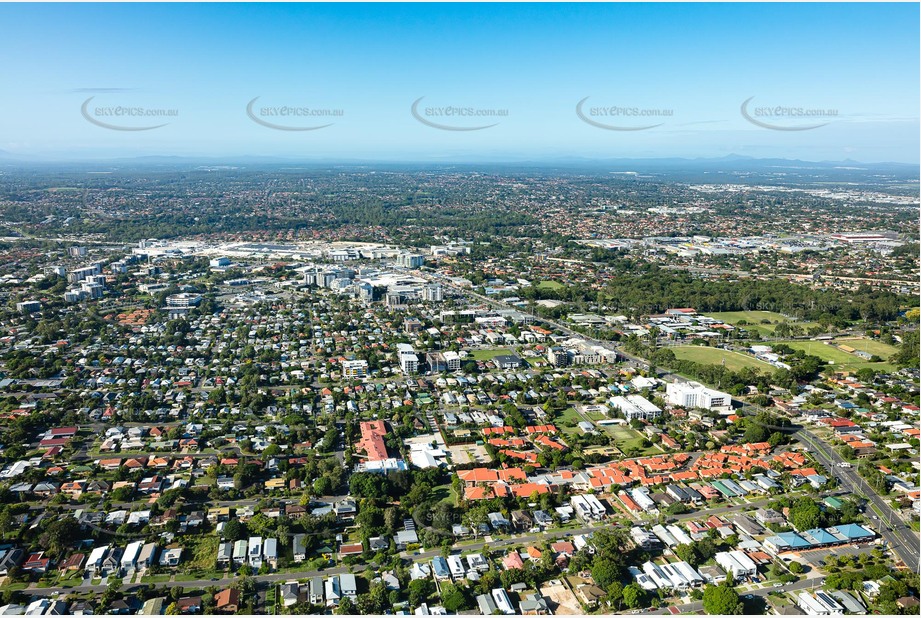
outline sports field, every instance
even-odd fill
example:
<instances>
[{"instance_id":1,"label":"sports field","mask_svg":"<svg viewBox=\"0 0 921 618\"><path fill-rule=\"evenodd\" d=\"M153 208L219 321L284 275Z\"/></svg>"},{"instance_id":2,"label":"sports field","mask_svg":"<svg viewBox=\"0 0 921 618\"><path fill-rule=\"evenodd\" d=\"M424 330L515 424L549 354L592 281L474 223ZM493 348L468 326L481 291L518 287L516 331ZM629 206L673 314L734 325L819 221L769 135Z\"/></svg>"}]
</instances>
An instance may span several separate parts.
<instances>
[{"instance_id":1,"label":"sports field","mask_svg":"<svg viewBox=\"0 0 921 618\"><path fill-rule=\"evenodd\" d=\"M655 445L644 447L643 444L646 439L641 433L625 425L604 425L603 430L607 432L614 438L616 446L623 452L630 450L636 450L640 456L644 456L656 454L660 454L663 451Z\"/></svg>"},{"instance_id":2,"label":"sports field","mask_svg":"<svg viewBox=\"0 0 921 618\"><path fill-rule=\"evenodd\" d=\"M854 339L841 338L836 340L835 343L849 346L855 349L879 356L883 359L887 359L898 351L896 347L876 340L862 338Z\"/></svg>"},{"instance_id":3,"label":"sports field","mask_svg":"<svg viewBox=\"0 0 921 618\"><path fill-rule=\"evenodd\" d=\"M823 359L831 363L832 368L847 371L855 371L861 368L868 367L882 371L893 371L896 367L886 362L871 362L860 357L837 348L836 345L847 345L856 349L862 349L857 345L868 343L872 344L879 343L866 340L848 340L844 339L828 343L821 341L785 341L791 348L805 351L806 353ZM869 354L879 353L873 352L868 349ZM889 355L879 355L885 358Z\"/></svg>"},{"instance_id":4,"label":"sports field","mask_svg":"<svg viewBox=\"0 0 921 618\"><path fill-rule=\"evenodd\" d=\"M723 365L728 369L735 371L748 367L770 373L776 370L774 366L750 356L737 352L702 346L678 346L669 349L673 351L678 359L691 361L703 364Z\"/></svg>"}]
</instances>

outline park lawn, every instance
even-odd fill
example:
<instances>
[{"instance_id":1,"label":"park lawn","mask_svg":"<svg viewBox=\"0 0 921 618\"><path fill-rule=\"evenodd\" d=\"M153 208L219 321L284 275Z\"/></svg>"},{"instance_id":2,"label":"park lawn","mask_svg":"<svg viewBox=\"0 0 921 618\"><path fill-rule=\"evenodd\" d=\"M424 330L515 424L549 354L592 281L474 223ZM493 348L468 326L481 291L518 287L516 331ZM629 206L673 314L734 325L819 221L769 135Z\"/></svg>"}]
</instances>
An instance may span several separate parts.
<instances>
[{"instance_id":1,"label":"park lawn","mask_svg":"<svg viewBox=\"0 0 921 618\"><path fill-rule=\"evenodd\" d=\"M634 449L642 456L660 454L663 452L654 444L648 447L643 447L643 442L646 438L639 432L629 427L621 425L602 425L601 428L611 434L618 448L625 453L629 450Z\"/></svg>"},{"instance_id":2,"label":"park lawn","mask_svg":"<svg viewBox=\"0 0 921 618\"><path fill-rule=\"evenodd\" d=\"M549 280L543 280L538 283L536 287L545 289L556 290L563 289L564 285L558 282Z\"/></svg>"},{"instance_id":3,"label":"park lawn","mask_svg":"<svg viewBox=\"0 0 921 618\"><path fill-rule=\"evenodd\" d=\"M574 408L568 408L563 411L555 418L554 423L559 426L564 433L575 433L579 431L577 426L583 419Z\"/></svg>"},{"instance_id":4,"label":"park lawn","mask_svg":"<svg viewBox=\"0 0 921 618\"><path fill-rule=\"evenodd\" d=\"M871 362L837 348L835 344L841 343L857 348L850 342L832 342L831 345L821 341L785 341L791 348L805 351L809 355L816 356L830 362L830 368L846 371L856 371L862 368L867 367L886 372L890 372L896 369L893 365L885 362Z\"/></svg>"},{"instance_id":5,"label":"park lawn","mask_svg":"<svg viewBox=\"0 0 921 618\"><path fill-rule=\"evenodd\" d=\"M453 506L457 506L457 496L451 483L447 483L436 487L432 489L432 495L441 502L445 502Z\"/></svg>"},{"instance_id":6,"label":"park lawn","mask_svg":"<svg viewBox=\"0 0 921 618\"><path fill-rule=\"evenodd\" d=\"M842 338L836 340L836 342L870 354L877 355L884 359L887 359L898 351L897 347L876 340L863 338L853 339Z\"/></svg>"},{"instance_id":7,"label":"park lawn","mask_svg":"<svg viewBox=\"0 0 921 618\"><path fill-rule=\"evenodd\" d=\"M735 371L748 367L770 373L774 372L775 368L768 363L759 360L753 357L737 352L715 348L700 346L680 346L671 348L679 360L688 360L699 363L717 365L724 364L727 369Z\"/></svg>"},{"instance_id":8,"label":"park lawn","mask_svg":"<svg viewBox=\"0 0 921 618\"><path fill-rule=\"evenodd\" d=\"M471 351L467 354L475 360L484 361L490 360L496 356L503 355L511 355L515 354L511 350L505 349L482 349Z\"/></svg>"}]
</instances>

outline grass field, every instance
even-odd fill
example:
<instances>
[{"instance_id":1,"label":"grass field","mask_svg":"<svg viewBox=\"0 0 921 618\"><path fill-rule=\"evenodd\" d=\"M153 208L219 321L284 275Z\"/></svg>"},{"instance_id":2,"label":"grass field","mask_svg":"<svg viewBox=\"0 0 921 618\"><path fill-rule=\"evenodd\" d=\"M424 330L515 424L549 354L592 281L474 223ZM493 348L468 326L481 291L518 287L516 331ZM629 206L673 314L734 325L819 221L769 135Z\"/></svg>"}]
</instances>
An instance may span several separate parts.
<instances>
[{"instance_id":1,"label":"grass field","mask_svg":"<svg viewBox=\"0 0 921 618\"><path fill-rule=\"evenodd\" d=\"M554 290L562 289L564 287L561 283L554 281L546 280L542 280L544 281L539 282L536 287L539 288Z\"/></svg>"},{"instance_id":2,"label":"grass field","mask_svg":"<svg viewBox=\"0 0 921 618\"><path fill-rule=\"evenodd\" d=\"M621 425L603 425L603 430L607 432L613 437L618 448L625 453L630 450L636 450L642 456L657 454L661 454L662 451L654 445L644 448L643 443L646 438L639 432L627 426Z\"/></svg>"},{"instance_id":3,"label":"grass field","mask_svg":"<svg viewBox=\"0 0 921 618\"><path fill-rule=\"evenodd\" d=\"M691 361L703 364L721 365L725 360L725 367L730 370L737 371L747 367L771 373L776 369L770 364L738 352L701 346L680 346L671 348L678 359Z\"/></svg>"},{"instance_id":4,"label":"grass field","mask_svg":"<svg viewBox=\"0 0 921 618\"><path fill-rule=\"evenodd\" d=\"M609 432L616 440L628 440L633 439L639 436L639 433L626 425L616 425L613 424L604 426L605 430Z\"/></svg>"},{"instance_id":5,"label":"grass field","mask_svg":"<svg viewBox=\"0 0 921 618\"><path fill-rule=\"evenodd\" d=\"M797 321L782 314L769 311L733 311L729 312L719 312L705 314L718 320L734 325L743 320L748 323L743 328L757 331L762 334L771 335L779 322L786 322L797 325L805 330L817 325L815 322L807 322ZM761 320L769 320L771 324L761 324Z\"/></svg>"},{"instance_id":6,"label":"grass field","mask_svg":"<svg viewBox=\"0 0 921 618\"><path fill-rule=\"evenodd\" d=\"M849 346L857 350L863 351L873 355L877 355L884 359L887 359L898 351L896 347L882 342L870 339L850 339L842 338L835 341L837 343Z\"/></svg>"},{"instance_id":7,"label":"grass field","mask_svg":"<svg viewBox=\"0 0 921 618\"><path fill-rule=\"evenodd\" d=\"M77 573L73 573L71 577L62 577L57 581L57 586L62 587L75 587L81 585L83 579L81 571Z\"/></svg>"},{"instance_id":8,"label":"grass field","mask_svg":"<svg viewBox=\"0 0 921 618\"><path fill-rule=\"evenodd\" d=\"M496 356L503 355L511 355L515 354L511 350L505 349L482 349L480 350L476 350L470 351L468 356L473 358L474 360L487 361Z\"/></svg>"},{"instance_id":9,"label":"grass field","mask_svg":"<svg viewBox=\"0 0 921 618\"><path fill-rule=\"evenodd\" d=\"M808 354L816 356L830 362L832 368L848 371L855 371L864 367L868 367L882 371L895 371L895 366L885 362L870 362L859 357L839 349L822 341L786 341L785 343L794 349L803 350ZM842 343L858 349L854 341L845 340L832 343Z\"/></svg>"},{"instance_id":10,"label":"grass field","mask_svg":"<svg viewBox=\"0 0 921 618\"><path fill-rule=\"evenodd\" d=\"M219 543L219 539L215 536L200 536L197 540L193 553L193 558L186 565L190 570L195 569L210 570L214 568Z\"/></svg>"},{"instance_id":11,"label":"grass field","mask_svg":"<svg viewBox=\"0 0 921 618\"><path fill-rule=\"evenodd\" d=\"M447 484L441 485L433 488L431 493L433 497L438 499L440 502L444 502L456 506L457 504L457 496L451 484Z\"/></svg>"},{"instance_id":12,"label":"grass field","mask_svg":"<svg viewBox=\"0 0 921 618\"><path fill-rule=\"evenodd\" d=\"M554 421L554 423L559 426L562 431L568 433L581 433L576 424L584 420L578 412L573 408L566 408Z\"/></svg>"}]
</instances>

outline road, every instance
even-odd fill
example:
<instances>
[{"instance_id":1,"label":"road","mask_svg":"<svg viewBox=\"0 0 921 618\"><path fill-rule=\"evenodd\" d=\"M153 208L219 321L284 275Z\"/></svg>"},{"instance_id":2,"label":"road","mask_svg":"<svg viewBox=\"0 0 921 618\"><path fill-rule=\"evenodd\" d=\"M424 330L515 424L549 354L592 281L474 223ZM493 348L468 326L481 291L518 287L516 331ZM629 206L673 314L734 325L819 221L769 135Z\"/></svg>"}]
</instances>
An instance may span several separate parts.
<instances>
[{"instance_id":1,"label":"road","mask_svg":"<svg viewBox=\"0 0 921 618\"><path fill-rule=\"evenodd\" d=\"M884 515L878 522L878 531L881 537L888 542L889 548L899 556L908 568L915 572L919 572L919 557L921 542L918 537L892 508L890 504L871 488L867 482L859 475L855 468L842 468L836 465L845 461L841 456L814 434L802 427L791 435L805 444L818 461L831 473L835 474L843 487L853 493L864 497Z\"/></svg>"},{"instance_id":2,"label":"road","mask_svg":"<svg viewBox=\"0 0 921 618\"><path fill-rule=\"evenodd\" d=\"M648 360L628 353L610 341L601 340L579 332L558 321L538 316L520 308L515 308L519 312L529 316L538 322L547 324L569 336L587 341L589 343L617 353L619 357L625 359L627 365L636 368L648 368L650 365ZM416 271L417 275L430 281L435 282L460 294L474 298L496 309L510 309L509 305L492 299L468 289L459 287L420 271ZM657 370L656 377L665 380L670 380L676 382L688 382L687 378L667 371Z\"/></svg>"},{"instance_id":3,"label":"road","mask_svg":"<svg viewBox=\"0 0 921 618\"><path fill-rule=\"evenodd\" d=\"M869 487L863 479L852 469L836 467L843 459L817 437L804 428L793 426L791 436L806 445L819 461L829 472L836 471L843 486L852 492L866 496L884 515L890 525L880 521L879 533L908 567L917 572L919 568L919 539L892 510L891 506ZM524 535L502 540L482 541L465 544L459 549L466 551L481 549L487 545L493 548L531 543L551 536L558 537L563 536L558 530L545 533ZM580 338L618 353L633 364L646 365L646 360L625 353L608 342L595 339L573 330L560 323L529 314L536 320L546 323L571 336ZM256 581L263 582L280 581L346 572L343 567L324 570L272 574L253 577ZM150 585L157 587L169 587L180 586L199 587L228 585L236 580L234 576L215 580L199 580L179 582L162 582ZM490 306L500 308L509 308L503 304L479 294L438 280L443 285L461 294L473 297ZM30 593L45 594L73 590L103 591L106 586L81 586L74 588L29 588ZM404 556L414 561L424 561L442 553L437 549ZM751 508L752 504L739 507L720 507L706 511L707 514L727 513L742 508ZM682 613L701 610L703 606L698 602L678 607ZM594 528L586 527L568 531L567 536L592 532ZM790 590L811 585L808 579L786 587ZM683 377L674 374L666 373L659 376L685 382ZM677 519L694 519L704 512L681 515ZM771 589L762 589L751 594L766 595ZM432 280L426 273L418 273L425 278Z\"/></svg>"},{"instance_id":4,"label":"road","mask_svg":"<svg viewBox=\"0 0 921 618\"><path fill-rule=\"evenodd\" d=\"M647 361L643 359L626 354L611 342L597 339L574 330L567 326L557 321L532 314L521 308L514 308L519 312L531 317L537 322L545 323L570 336L582 339L594 345L600 346L611 351L615 351L632 363L647 365ZM430 274L420 271L415 271L414 274L431 282L437 283L459 294L471 297L493 308L508 310L512 306L480 294L470 289L462 288Z\"/></svg>"},{"instance_id":5,"label":"road","mask_svg":"<svg viewBox=\"0 0 921 618\"><path fill-rule=\"evenodd\" d=\"M587 534L599 529L590 525L580 528L565 530L551 530L541 533L527 534L499 539L481 540L457 544L455 553L481 550L487 546L492 550L504 547L512 547L552 539L567 538L581 534ZM139 586L150 586L154 588L169 588L180 586L191 588L204 588L210 586L229 586L240 578L235 573L222 578L214 579L161 582L141 584L125 584L122 590L129 591ZM311 570L251 576L255 582L274 582L340 574L350 572L347 566L341 566L320 570ZM106 583L96 585L81 585L67 588L61 587L30 587L24 591L30 594L45 596L61 593L82 592L102 592L107 588ZM442 554L441 548L417 552L403 552L400 556L413 562L424 562Z\"/></svg>"},{"instance_id":6,"label":"road","mask_svg":"<svg viewBox=\"0 0 921 618\"><path fill-rule=\"evenodd\" d=\"M865 496L884 517L879 521L878 532L897 556L914 572L919 572L921 545L919 538L898 515L887 502L866 483L853 468L841 468L836 465L845 461L832 448L806 429L795 425L785 430L795 439L805 445L830 474L835 474L845 488L856 494ZM494 308L509 308L504 304L468 289L461 288L425 273L419 272L419 276L436 281L458 293L474 298ZM548 324L568 335L580 338L610 350L615 350L615 346L609 342L598 340L578 332L556 321L539 317L522 311L538 321ZM617 348L616 352L635 366L648 366L648 361L625 353L622 349ZM680 376L666 372L658 374L660 378L683 382L688 380ZM742 402L736 402L742 404L741 414L753 414L750 410L760 411L761 408Z\"/></svg>"},{"instance_id":7,"label":"road","mask_svg":"<svg viewBox=\"0 0 921 618\"><path fill-rule=\"evenodd\" d=\"M918 572L921 567L921 539L910 528L886 500L877 493L859 474L854 467L841 467L837 464L847 463L829 444L803 426L794 424L787 427L777 427L773 428L783 431L802 444L828 472L839 480L841 487L849 493L866 498L878 511L882 516L878 521L877 532L887 542L889 547L904 563L911 571ZM740 412L745 415L753 415L765 409L741 401Z\"/></svg>"},{"instance_id":8,"label":"road","mask_svg":"<svg viewBox=\"0 0 921 618\"><path fill-rule=\"evenodd\" d=\"M785 433L802 444L828 472L839 480L841 487L849 493L866 498L883 515L876 527L879 534L888 544L889 548L914 572L918 572L921 561L921 541L886 500L870 487L853 467L838 467L846 461L825 441L801 425L793 424L787 427L771 427ZM742 404L740 414L751 416L760 411L772 412L745 402L738 402Z\"/></svg>"},{"instance_id":9,"label":"road","mask_svg":"<svg viewBox=\"0 0 921 618\"><path fill-rule=\"evenodd\" d=\"M149 586L155 588L171 588L179 586L190 589L202 589L212 586L220 588L229 586L240 579L238 575L216 579L193 580L135 584L124 584L121 590L126 594L137 588L143 586ZM307 578L319 575L326 576L346 573L350 571L348 566L340 566L318 571L307 571L295 573L276 573L252 576L251 579L257 582L276 582ZM41 596L48 596L61 593L88 592L104 592L108 584L97 584L99 585L77 586L68 588L62 587L31 587L24 590L25 593Z\"/></svg>"}]
</instances>

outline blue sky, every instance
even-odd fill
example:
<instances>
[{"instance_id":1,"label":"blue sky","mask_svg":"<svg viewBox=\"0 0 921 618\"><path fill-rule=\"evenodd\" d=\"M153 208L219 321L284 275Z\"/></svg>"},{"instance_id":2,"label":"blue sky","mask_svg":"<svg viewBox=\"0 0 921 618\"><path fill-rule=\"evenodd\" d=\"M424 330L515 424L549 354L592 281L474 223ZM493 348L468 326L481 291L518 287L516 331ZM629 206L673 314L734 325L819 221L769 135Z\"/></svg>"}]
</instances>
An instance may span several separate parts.
<instances>
[{"instance_id":1,"label":"blue sky","mask_svg":"<svg viewBox=\"0 0 921 618\"><path fill-rule=\"evenodd\" d=\"M717 157L732 154L803 159L918 162L919 146L919 6L915 4L483 4L472 5L292 4L0 5L0 57L5 58L0 136L3 155L70 159L153 155L452 161L630 157ZM120 107L176 110L178 115L164 119L103 115ZM266 115L278 106L340 111L342 115L317 118ZM507 111L506 115L483 118L433 115L442 107ZM246 105L257 96L252 112L257 118L288 127L332 125L313 131L282 131L260 125L247 115ZM824 111L819 117L764 116L777 107ZM484 130L440 130L417 120L410 107L422 96L416 114L435 123L458 129L498 123ZM659 125L645 130L610 130L591 125L576 114L576 105L585 98L582 117L622 129ZM612 107L659 111L655 118L611 114ZM165 126L147 131L118 131L96 125L91 119L120 127ZM748 115L775 128L760 127L742 117L741 106L749 97ZM812 130L782 130L824 124ZM80 107L91 96L86 115Z\"/></svg>"}]
</instances>

